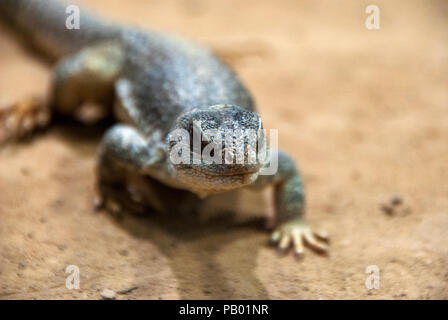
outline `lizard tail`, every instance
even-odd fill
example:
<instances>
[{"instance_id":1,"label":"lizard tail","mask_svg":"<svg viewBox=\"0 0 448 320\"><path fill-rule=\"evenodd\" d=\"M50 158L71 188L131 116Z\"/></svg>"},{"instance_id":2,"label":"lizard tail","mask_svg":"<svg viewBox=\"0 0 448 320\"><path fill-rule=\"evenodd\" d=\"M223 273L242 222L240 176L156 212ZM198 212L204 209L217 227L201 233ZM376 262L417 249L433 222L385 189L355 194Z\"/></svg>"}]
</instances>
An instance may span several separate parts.
<instances>
[{"instance_id":1,"label":"lizard tail","mask_svg":"<svg viewBox=\"0 0 448 320\"><path fill-rule=\"evenodd\" d=\"M92 42L97 40L113 38L118 31L117 27L96 17L91 13L75 5L71 5L62 1L48 0L0 0L0 21L4 22L14 30L23 35L25 42L29 44L46 58L54 61L67 54L78 50Z\"/></svg>"}]
</instances>

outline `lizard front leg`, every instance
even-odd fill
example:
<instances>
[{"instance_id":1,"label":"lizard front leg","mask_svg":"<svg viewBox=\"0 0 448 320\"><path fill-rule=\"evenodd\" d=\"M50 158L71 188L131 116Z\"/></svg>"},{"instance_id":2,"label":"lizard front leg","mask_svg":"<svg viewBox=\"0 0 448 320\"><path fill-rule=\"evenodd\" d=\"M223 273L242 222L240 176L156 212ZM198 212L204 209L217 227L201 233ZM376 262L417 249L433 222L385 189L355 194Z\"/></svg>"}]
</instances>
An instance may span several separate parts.
<instances>
[{"instance_id":1,"label":"lizard front leg","mask_svg":"<svg viewBox=\"0 0 448 320\"><path fill-rule=\"evenodd\" d=\"M87 123L94 122L108 114L111 108L114 97L114 84L122 70L124 55L122 46L117 42L105 42L84 48L79 52L63 59L55 66L53 76L51 99L51 103L58 112L75 117L82 122Z\"/></svg>"},{"instance_id":2,"label":"lizard front leg","mask_svg":"<svg viewBox=\"0 0 448 320\"><path fill-rule=\"evenodd\" d=\"M145 171L158 165L164 158L164 152L158 147L153 145L134 128L126 125L115 125L106 132L99 148L99 158L97 171L98 177L98 187L99 195L96 201L97 206L105 205L111 211L119 212L124 207L128 210L134 212L141 212L145 210L148 205L156 209L160 209L160 205L152 195L153 193L149 190L142 196L145 187L151 187L147 184L132 187L132 177L141 177L145 175Z\"/></svg>"},{"instance_id":3,"label":"lizard front leg","mask_svg":"<svg viewBox=\"0 0 448 320\"><path fill-rule=\"evenodd\" d=\"M280 249L285 250L289 248L292 244L297 255L302 256L304 244L306 244L316 251L323 253L327 251L327 246L318 239L326 241L329 239L324 232L319 233L313 232L309 226L304 222L304 207L305 201L304 190L300 174L293 160L283 152L278 152L278 171L273 175L260 175L255 183L255 186L262 186L270 184L274 184L274 192L276 215L278 224L278 228L272 233L271 240L278 245Z\"/></svg>"}]
</instances>

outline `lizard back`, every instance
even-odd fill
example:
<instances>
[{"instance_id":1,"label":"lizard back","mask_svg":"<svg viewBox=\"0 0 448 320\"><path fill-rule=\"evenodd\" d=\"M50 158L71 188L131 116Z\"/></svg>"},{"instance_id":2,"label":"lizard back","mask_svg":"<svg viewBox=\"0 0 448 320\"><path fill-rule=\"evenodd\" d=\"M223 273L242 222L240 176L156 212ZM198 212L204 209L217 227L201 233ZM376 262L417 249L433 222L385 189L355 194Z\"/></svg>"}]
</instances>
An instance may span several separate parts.
<instances>
[{"instance_id":1,"label":"lizard back","mask_svg":"<svg viewBox=\"0 0 448 320\"><path fill-rule=\"evenodd\" d=\"M164 35L156 32L145 32L129 28L123 30L122 36L127 47L126 52L126 62L122 77L130 80L133 99L139 112L139 120L144 128L148 126L167 134L180 113L194 109L207 107L219 104L233 104L252 111L256 108L248 91L231 68L217 58L210 50L176 37Z\"/></svg>"}]
</instances>

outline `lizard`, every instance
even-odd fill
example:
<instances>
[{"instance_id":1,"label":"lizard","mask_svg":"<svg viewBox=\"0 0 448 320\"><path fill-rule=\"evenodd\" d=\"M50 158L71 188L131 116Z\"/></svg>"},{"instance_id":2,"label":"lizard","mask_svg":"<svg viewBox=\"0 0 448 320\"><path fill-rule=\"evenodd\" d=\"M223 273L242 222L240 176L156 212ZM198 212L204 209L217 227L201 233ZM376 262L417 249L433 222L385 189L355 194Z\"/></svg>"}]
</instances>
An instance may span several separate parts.
<instances>
[{"instance_id":1,"label":"lizard","mask_svg":"<svg viewBox=\"0 0 448 320\"><path fill-rule=\"evenodd\" d=\"M97 175L98 196L96 204L111 210L129 209L138 211L148 207L165 210L162 193L175 190L179 209L190 207L194 210L204 197L241 188L262 189L269 186L273 187L277 226L272 233L271 240L283 253L291 248L300 257L304 255L304 244L321 253L326 253L328 249L326 233L313 231L305 220L305 192L299 169L294 160L283 151L277 153L278 168L275 174L261 175L260 171L270 165L272 159L250 163L236 163L233 158L225 163L198 161L174 163L171 156L177 150L173 132L180 129L193 139L199 134L206 143L215 144L219 139L207 134L208 130L224 135L229 129L255 132L261 136L264 129L251 94L230 66L223 62L209 49L176 36L110 22L89 11L80 8L80 29L66 28L67 3L53 0L0 0L0 19L21 35L26 42L54 64L48 104L18 103L8 108L7 116L0 120L0 130L12 136L29 131L40 124L47 123L53 113L59 113L83 120L82 115L91 110L103 115L112 114L116 123L105 132L98 148ZM245 134L233 135L233 143L225 143L226 156L237 154L237 145L253 146ZM136 177L143 181L132 189L130 177ZM185 150L194 160L198 150ZM261 147L267 148L265 139L261 139ZM150 190L139 194L139 187ZM203 140L199 152L203 151ZM246 147L243 155L248 155Z\"/></svg>"}]
</instances>

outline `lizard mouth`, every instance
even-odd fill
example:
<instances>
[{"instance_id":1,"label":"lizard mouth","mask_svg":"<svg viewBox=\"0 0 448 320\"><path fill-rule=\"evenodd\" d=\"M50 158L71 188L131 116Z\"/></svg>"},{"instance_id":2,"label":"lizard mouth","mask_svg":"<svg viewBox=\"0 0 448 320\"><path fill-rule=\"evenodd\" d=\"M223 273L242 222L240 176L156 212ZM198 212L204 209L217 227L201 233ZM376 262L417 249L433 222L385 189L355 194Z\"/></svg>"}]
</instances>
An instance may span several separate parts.
<instances>
[{"instance_id":1,"label":"lizard mouth","mask_svg":"<svg viewBox=\"0 0 448 320\"><path fill-rule=\"evenodd\" d=\"M192 166L190 166L182 169L187 170L191 170L199 173L203 175L215 177L235 177L242 176L240 177L250 176L256 173L258 173L259 169L260 168L256 168L244 169L233 172L225 172L227 173L219 172L214 172L196 167Z\"/></svg>"},{"instance_id":2,"label":"lizard mouth","mask_svg":"<svg viewBox=\"0 0 448 320\"><path fill-rule=\"evenodd\" d=\"M216 172L192 166L178 168L179 178L194 192L201 196L228 191L248 185L254 182L258 178L259 171L252 168L230 172Z\"/></svg>"}]
</instances>

